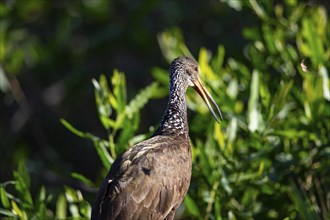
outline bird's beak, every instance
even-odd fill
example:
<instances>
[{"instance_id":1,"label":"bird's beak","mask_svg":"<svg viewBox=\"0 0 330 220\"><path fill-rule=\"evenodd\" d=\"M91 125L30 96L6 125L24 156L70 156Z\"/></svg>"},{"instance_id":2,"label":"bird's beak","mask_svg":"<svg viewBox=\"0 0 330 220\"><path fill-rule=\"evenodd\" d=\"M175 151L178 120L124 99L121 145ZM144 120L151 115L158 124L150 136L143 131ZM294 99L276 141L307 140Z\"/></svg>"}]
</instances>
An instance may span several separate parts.
<instances>
[{"instance_id":1,"label":"bird's beak","mask_svg":"<svg viewBox=\"0 0 330 220\"><path fill-rule=\"evenodd\" d=\"M223 120L222 114L218 106L212 97L206 89L204 85L202 83L199 77L198 76L194 82L193 82L195 90L197 91L204 101L211 112L213 116L219 124L220 122L219 118L222 120ZM215 107L217 112L219 116L219 117L217 115L213 109L213 108L210 103L211 102L214 107Z\"/></svg>"}]
</instances>

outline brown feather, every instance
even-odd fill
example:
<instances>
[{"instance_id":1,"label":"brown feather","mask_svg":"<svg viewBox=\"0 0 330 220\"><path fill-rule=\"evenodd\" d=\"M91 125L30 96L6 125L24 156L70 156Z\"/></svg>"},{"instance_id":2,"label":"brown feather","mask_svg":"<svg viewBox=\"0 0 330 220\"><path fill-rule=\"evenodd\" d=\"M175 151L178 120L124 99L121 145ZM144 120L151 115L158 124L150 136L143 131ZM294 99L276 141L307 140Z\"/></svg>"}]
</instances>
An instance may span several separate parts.
<instances>
[{"instance_id":1,"label":"brown feather","mask_svg":"<svg viewBox=\"0 0 330 220\"><path fill-rule=\"evenodd\" d=\"M136 145L120 156L113 165L107 177L102 184L97 200L98 207L94 207L92 219L165 219L169 213L180 205L189 187L191 172L191 156L189 142L179 136L175 137L171 136L158 135ZM180 172L173 172L175 170Z\"/></svg>"}]
</instances>

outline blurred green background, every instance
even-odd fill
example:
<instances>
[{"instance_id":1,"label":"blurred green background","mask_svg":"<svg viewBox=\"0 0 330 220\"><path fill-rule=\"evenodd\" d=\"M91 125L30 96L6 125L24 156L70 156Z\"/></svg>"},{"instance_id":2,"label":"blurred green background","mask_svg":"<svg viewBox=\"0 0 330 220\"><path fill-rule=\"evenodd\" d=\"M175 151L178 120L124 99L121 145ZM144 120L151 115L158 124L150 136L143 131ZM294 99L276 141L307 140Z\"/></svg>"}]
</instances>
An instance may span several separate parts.
<instances>
[{"instance_id":1,"label":"blurred green background","mask_svg":"<svg viewBox=\"0 0 330 220\"><path fill-rule=\"evenodd\" d=\"M115 1L95 0L54 1L38 0L2 0L0 4L0 152L0 189L1 203L0 216L40 219L87 218L98 186L115 157L127 147L148 137L159 123L166 106L168 89L167 71L170 60L180 55L193 56L199 63L203 80L222 109L224 120L220 126L214 122L206 107L194 91L188 90L188 99L190 135L193 147L193 177L189 193L177 215L179 219L329 219L330 207L330 103L329 81L330 51L329 2L320 0L269 0L265 1L209 0L184 1L164 0L119 0Z\"/></svg>"}]
</instances>

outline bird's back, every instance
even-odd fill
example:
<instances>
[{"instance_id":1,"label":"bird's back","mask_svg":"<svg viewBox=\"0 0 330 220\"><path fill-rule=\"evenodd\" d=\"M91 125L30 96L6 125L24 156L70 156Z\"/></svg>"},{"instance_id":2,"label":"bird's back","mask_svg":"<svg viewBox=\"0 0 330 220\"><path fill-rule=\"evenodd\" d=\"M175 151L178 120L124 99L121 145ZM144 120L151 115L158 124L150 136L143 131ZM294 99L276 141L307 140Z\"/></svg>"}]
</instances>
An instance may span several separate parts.
<instances>
[{"instance_id":1,"label":"bird's back","mask_svg":"<svg viewBox=\"0 0 330 220\"><path fill-rule=\"evenodd\" d=\"M94 208L93 207L92 219L141 219L145 220L162 219L172 219L176 208L180 205L188 189L191 176L191 152L188 139L180 136L158 135L149 139L134 146L122 154L113 164L107 177L100 188Z\"/></svg>"}]
</instances>

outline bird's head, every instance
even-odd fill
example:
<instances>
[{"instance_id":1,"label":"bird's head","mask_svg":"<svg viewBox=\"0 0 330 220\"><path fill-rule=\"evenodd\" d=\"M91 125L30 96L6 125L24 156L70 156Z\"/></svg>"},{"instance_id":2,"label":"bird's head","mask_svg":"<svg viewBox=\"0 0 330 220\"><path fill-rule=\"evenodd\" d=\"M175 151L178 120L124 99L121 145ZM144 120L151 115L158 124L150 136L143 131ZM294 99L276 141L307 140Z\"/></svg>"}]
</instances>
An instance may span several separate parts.
<instances>
[{"instance_id":1,"label":"bird's head","mask_svg":"<svg viewBox=\"0 0 330 220\"><path fill-rule=\"evenodd\" d=\"M220 122L219 117L222 121L222 114L218 106L210 94L202 83L199 74L199 70L198 65L196 61L188 57L178 57L171 62L170 69L170 77L172 82L171 85L176 84L172 81L176 80L180 81L181 86L186 89L189 86L191 86L198 92L216 120L218 122ZM214 112L213 106L216 110Z\"/></svg>"}]
</instances>

